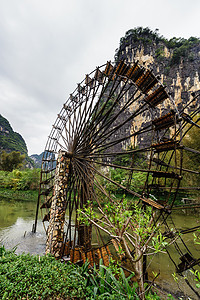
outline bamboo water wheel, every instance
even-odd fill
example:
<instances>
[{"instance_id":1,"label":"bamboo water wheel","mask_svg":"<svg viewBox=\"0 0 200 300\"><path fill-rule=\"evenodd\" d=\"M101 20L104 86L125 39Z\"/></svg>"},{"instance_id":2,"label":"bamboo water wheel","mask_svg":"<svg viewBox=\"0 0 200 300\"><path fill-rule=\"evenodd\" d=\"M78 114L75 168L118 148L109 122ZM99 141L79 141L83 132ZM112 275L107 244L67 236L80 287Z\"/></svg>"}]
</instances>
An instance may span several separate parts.
<instances>
[{"instance_id":1,"label":"bamboo water wheel","mask_svg":"<svg viewBox=\"0 0 200 300\"><path fill-rule=\"evenodd\" d=\"M183 159L184 151L192 151L199 155L199 151L185 147L182 142L184 137L193 126L198 127L199 119L195 119L199 112L199 92L191 97L191 101L184 107L178 109L165 87L154 73L137 62L130 64L121 61L115 64L108 62L87 75L65 102L53 126L47 141L42 161L40 187L34 230L36 230L38 212L40 206L43 216L43 221L47 226L47 250L58 258L67 257L73 262L89 260L94 262L101 258L108 264L110 252L108 239L102 236L100 230L81 224L79 220L77 211L87 205L89 200L91 205L100 206L110 201L115 192L131 196L135 202L150 206L157 212L157 221L162 220L166 227L166 235L170 233L167 223L167 219L175 207L174 203L181 188L181 181L185 173L199 175L197 171L190 170L183 168ZM176 267L181 272L194 265L199 263L187 249L186 254L180 253L183 264ZM112 175L111 169L123 172L125 177L121 181ZM142 180L135 183L137 175ZM198 190L200 186L187 188ZM190 106L195 107L188 114Z\"/></svg>"}]
</instances>

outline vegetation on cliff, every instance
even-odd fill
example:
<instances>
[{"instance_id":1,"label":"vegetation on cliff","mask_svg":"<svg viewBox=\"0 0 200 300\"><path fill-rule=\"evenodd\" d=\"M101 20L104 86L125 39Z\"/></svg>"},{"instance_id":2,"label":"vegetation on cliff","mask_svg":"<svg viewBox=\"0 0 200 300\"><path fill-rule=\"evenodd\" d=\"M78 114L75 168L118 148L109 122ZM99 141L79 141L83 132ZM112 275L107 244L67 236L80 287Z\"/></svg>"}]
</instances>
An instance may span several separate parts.
<instances>
[{"instance_id":1,"label":"vegetation on cliff","mask_svg":"<svg viewBox=\"0 0 200 300\"><path fill-rule=\"evenodd\" d=\"M18 151L22 154L26 154L27 155L28 150L25 142L21 135L18 133L13 131L13 130L7 119L0 115L0 149L6 150L6 152L17 151Z\"/></svg>"},{"instance_id":2,"label":"vegetation on cliff","mask_svg":"<svg viewBox=\"0 0 200 300\"><path fill-rule=\"evenodd\" d=\"M115 58L116 61L120 59L121 52L128 46L133 45L131 46L137 49L138 45L139 44L144 46L153 45L155 46L155 57L158 59L162 59L164 56L164 49L165 45L169 50L171 54L169 58L169 65L175 65L181 63L181 58L186 59L193 60L194 58L190 50L196 46L200 44L200 39L196 37L190 37L189 39L179 38L174 37L170 39L168 39L163 36L159 34L159 30L157 29L154 31L147 27L146 28L140 27L136 27L138 28L131 29L126 32L124 37L120 38L120 44L118 49L116 49Z\"/></svg>"},{"instance_id":3,"label":"vegetation on cliff","mask_svg":"<svg viewBox=\"0 0 200 300\"><path fill-rule=\"evenodd\" d=\"M4 151L8 153L13 152L18 152L25 155L25 162L24 160L25 165L29 167L33 167L35 165L34 164L33 160L29 157L28 156L28 152L26 144L22 136L18 133L13 131L13 129L10 124L9 121L0 114L0 152Z\"/></svg>"},{"instance_id":4,"label":"vegetation on cliff","mask_svg":"<svg viewBox=\"0 0 200 300\"><path fill-rule=\"evenodd\" d=\"M199 187L200 185L200 156L197 152L196 154L195 151L200 152L200 147L199 130L198 126L200 126L200 115L198 115L194 118L194 122L197 122L197 125L192 127L188 132L185 137L184 140L184 146L186 147L194 150L194 152L186 151L184 151L183 167L187 169L189 169L194 171L197 173L185 173L183 179L182 185L185 186L194 186ZM189 123L186 129L187 130L189 129L191 125ZM199 197L199 192L198 195Z\"/></svg>"},{"instance_id":5,"label":"vegetation on cliff","mask_svg":"<svg viewBox=\"0 0 200 300\"><path fill-rule=\"evenodd\" d=\"M29 157L34 161L34 163L36 168L40 168L42 163L42 160L44 153L43 151L42 153L38 155L39 154L34 154Z\"/></svg>"}]
</instances>

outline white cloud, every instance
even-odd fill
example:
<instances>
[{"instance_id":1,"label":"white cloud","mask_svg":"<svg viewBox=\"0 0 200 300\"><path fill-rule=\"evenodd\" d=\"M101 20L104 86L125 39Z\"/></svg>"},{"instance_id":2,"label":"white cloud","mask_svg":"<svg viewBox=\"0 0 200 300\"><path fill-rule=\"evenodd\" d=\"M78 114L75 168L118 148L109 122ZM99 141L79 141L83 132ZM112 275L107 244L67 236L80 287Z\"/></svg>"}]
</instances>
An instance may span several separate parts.
<instances>
[{"instance_id":1,"label":"white cloud","mask_svg":"<svg viewBox=\"0 0 200 300\"><path fill-rule=\"evenodd\" d=\"M170 1L146 0L137 1L133 0L103 0L99 1L89 0L76 0L72 1L66 0L19 0L0 0L0 43L1 47L0 58L0 113L9 120L15 131L19 131L25 139L30 153L39 153L43 150L53 122L69 94L76 88L76 84L82 80L84 76L98 66L113 58L115 49L118 47L120 38L131 28L139 26L149 27L153 30L159 28L161 34L169 38L175 36L190 37L199 35L199 21L198 14L200 7L200 2L195 0L191 3L185 0Z\"/></svg>"}]
</instances>

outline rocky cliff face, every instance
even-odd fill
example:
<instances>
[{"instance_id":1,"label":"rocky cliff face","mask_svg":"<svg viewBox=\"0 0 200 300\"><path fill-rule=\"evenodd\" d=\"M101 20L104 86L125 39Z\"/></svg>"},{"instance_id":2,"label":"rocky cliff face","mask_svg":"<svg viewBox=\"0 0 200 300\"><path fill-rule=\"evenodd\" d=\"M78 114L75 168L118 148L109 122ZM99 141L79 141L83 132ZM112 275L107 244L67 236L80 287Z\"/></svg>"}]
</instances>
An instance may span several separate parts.
<instances>
[{"instance_id":1,"label":"rocky cliff face","mask_svg":"<svg viewBox=\"0 0 200 300\"><path fill-rule=\"evenodd\" d=\"M115 58L115 62L122 60L128 63L132 63L137 60L143 66L152 70L163 85L165 85L168 92L174 100L176 105L179 110L195 96L195 92L200 91L200 81L199 77L200 73L200 39L193 37L189 38L188 40L180 38L173 38L168 40L158 34L158 30L153 32L148 28L140 28L132 29L126 32L125 36L121 38L119 47L116 51ZM148 114L145 114L134 120L133 125L134 127L141 128L149 119ZM191 106L183 111L186 113L190 113L193 108L200 105L198 97ZM143 141L139 141L140 144Z\"/></svg>"},{"instance_id":2,"label":"rocky cliff face","mask_svg":"<svg viewBox=\"0 0 200 300\"><path fill-rule=\"evenodd\" d=\"M199 77L200 73L200 39L193 37L187 40L179 38L173 38L168 40L158 35L157 31L153 32L147 28L136 28L138 29L129 30L123 38L121 39L119 48L116 53L115 57L116 61L122 59L128 62L138 61L145 66L153 70L154 74L158 74L162 83L167 86L167 88L173 97L177 105L183 101L186 102L191 99L191 93L200 90L200 81Z\"/></svg>"},{"instance_id":3,"label":"rocky cliff face","mask_svg":"<svg viewBox=\"0 0 200 300\"><path fill-rule=\"evenodd\" d=\"M7 119L0 115L0 150L4 150L7 152L15 151L19 151L22 154L26 154L26 156L28 152L26 144L22 136L18 133L13 131L13 130Z\"/></svg>"},{"instance_id":4,"label":"rocky cliff face","mask_svg":"<svg viewBox=\"0 0 200 300\"><path fill-rule=\"evenodd\" d=\"M29 157L28 156L28 150L25 141L22 136L18 133L14 131L10 124L8 120L1 115L0 116L0 154L2 150L5 150L7 152L18 151L22 154L25 154L26 158L25 159L25 167L32 168L34 167L34 163L32 159Z\"/></svg>"},{"instance_id":5,"label":"rocky cliff face","mask_svg":"<svg viewBox=\"0 0 200 300\"><path fill-rule=\"evenodd\" d=\"M42 153L38 155L39 154L34 154L29 157L34 161L34 163L36 168L40 168L41 167L43 154L45 152L42 152Z\"/></svg>"}]
</instances>

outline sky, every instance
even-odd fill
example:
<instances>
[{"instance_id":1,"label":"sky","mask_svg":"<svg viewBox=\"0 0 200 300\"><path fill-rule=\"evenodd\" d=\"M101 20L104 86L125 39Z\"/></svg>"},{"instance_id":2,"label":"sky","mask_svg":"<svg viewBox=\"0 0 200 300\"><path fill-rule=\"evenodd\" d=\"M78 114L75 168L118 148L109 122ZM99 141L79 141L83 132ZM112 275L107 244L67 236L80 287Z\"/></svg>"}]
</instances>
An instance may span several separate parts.
<instances>
[{"instance_id":1,"label":"sky","mask_svg":"<svg viewBox=\"0 0 200 300\"><path fill-rule=\"evenodd\" d=\"M25 140L28 148L28 154L39 154L43 151L52 126L65 101L87 74L108 61L114 59L115 50L119 45L120 38L124 36L125 32L138 26L147 27L153 30L158 29L160 34L167 38L178 37L188 38L192 36L200 37L200 0L150 0L72 0L0 0L0 114L8 120L15 131L21 134Z\"/></svg>"}]
</instances>

